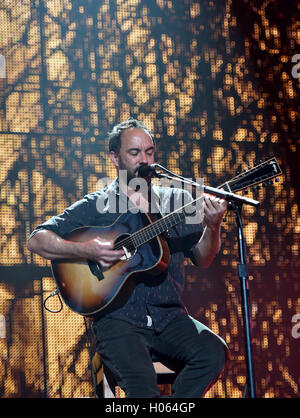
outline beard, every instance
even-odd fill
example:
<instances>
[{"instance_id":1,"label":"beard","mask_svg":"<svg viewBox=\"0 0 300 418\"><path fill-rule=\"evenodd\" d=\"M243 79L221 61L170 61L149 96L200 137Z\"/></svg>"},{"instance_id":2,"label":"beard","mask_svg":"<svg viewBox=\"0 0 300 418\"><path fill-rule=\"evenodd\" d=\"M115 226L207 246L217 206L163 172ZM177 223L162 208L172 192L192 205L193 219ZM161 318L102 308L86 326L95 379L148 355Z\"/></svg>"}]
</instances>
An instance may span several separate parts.
<instances>
[{"instance_id":1,"label":"beard","mask_svg":"<svg viewBox=\"0 0 300 418\"><path fill-rule=\"evenodd\" d=\"M151 181L151 177L141 177L138 175L138 171L139 167L144 165L146 164L140 164L136 167L135 168L127 165L120 157L119 162L119 178L124 185L125 183L128 187L131 180L132 180L140 177L143 181L147 183L149 187Z\"/></svg>"},{"instance_id":2,"label":"beard","mask_svg":"<svg viewBox=\"0 0 300 418\"><path fill-rule=\"evenodd\" d=\"M119 175L121 176L124 183L128 184L132 179L137 177L137 173L138 167L137 168L133 168L128 166L121 160L119 162Z\"/></svg>"}]
</instances>

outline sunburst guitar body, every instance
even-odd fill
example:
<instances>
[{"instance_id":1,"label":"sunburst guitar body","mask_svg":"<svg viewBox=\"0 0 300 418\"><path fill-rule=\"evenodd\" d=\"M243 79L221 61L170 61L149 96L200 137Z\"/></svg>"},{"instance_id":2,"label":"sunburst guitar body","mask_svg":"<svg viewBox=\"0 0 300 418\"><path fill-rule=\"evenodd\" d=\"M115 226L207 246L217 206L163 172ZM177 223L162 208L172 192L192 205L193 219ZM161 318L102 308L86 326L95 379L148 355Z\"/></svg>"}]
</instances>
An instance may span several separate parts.
<instances>
[{"instance_id":1,"label":"sunburst guitar body","mask_svg":"<svg viewBox=\"0 0 300 418\"><path fill-rule=\"evenodd\" d=\"M145 231L153 222L151 215L141 213L137 214L125 213L117 218L112 225L103 227L95 226L83 227L76 229L64 237L67 240L75 242L83 242L98 238L104 241L113 241L115 249L123 249L125 255L108 269L101 268L99 264L93 261L85 259L58 259L51 262L53 275L63 300L73 311L86 316L92 316L99 312L103 313L122 305L126 301L141 275L157 275L167 268L170 255L167 244L163 235L152 237L149 241L138 243L133 233L139 230Z\"/></svg>"}]
</instances>

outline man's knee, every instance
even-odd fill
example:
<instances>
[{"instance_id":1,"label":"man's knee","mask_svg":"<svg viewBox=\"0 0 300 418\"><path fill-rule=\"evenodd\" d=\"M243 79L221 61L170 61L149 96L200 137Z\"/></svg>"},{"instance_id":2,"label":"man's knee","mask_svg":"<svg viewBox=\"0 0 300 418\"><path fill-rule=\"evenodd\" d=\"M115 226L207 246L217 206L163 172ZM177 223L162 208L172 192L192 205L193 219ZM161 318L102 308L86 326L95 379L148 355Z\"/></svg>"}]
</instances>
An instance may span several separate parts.
<instances>
[{"instance_id":1,"label":"man's knee","mask_svg":"<svg viewBox=\"0 0 300 418\"><path fill-rule=\"evenodd\" d=\"M207 331L203 331L203 335L201 335L201 351L205 350L206 354L206 358L207 364L210 368L216 377L221 373L225 366L227 358L227 352L228 350L226 346L217 336L212 333Z\"/></svg>"}]
</instances>

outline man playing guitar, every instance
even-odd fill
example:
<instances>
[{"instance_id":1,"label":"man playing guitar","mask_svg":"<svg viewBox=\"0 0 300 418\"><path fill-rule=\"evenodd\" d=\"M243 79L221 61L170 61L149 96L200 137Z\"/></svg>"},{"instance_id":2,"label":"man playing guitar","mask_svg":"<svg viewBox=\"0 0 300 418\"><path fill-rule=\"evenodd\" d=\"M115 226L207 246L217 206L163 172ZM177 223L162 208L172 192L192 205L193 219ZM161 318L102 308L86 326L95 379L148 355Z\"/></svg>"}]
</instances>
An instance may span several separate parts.
<instances>
[{"instance_id":1,"label":"man playing guitar","mask_svg":"<svg viewBox=\"0 0 300 418\"><path fill-rule=\"evenodd\" d=\"M167 207L173 209L188 193L178 188L159 187L155 189L151 184L150 176L146 178L148 195L130 187L139 176L139 167L153 164L155 147L152 135L142 123L134 119L129 119L115 126L109 135L110 157L118 173L118 178L102 190L91 193L65 210L62 214L55 216L34 230L28 240L28 249L52 261L54 274L60 275L59 263L66 259L68 268L77 260L88 260L87 269L92 278L87 279L87 288L103 285L107 290L100 309L90 309L98 351L104 363L114 375L118 384L125 392L127 397L137 398L160 397L152 360L152 355L168 366L175 369L178 374L172 387L173 397L202 397L219 376L226 361L227 347L224 341L203 324L189 316L180 295L184 285L184 258L189 257L197 267L209 267L220 248L220 230L222 220L227 208L227 201L205 195L203 199L203 219L201 223L189 223L185 220L146 244L137 244L135 230L147 231L151 223L164 217ZM74 283L77 290L69 289L64 296L74 301L71 308L79 306L78 300L80 292L81 280L70 277L70 285L64 278L62 288L71 288ZM150 193L154 193L158 210L155 217L151 216ZM119 235L126 232L122 244L117 245L112 232L119 228ZM96 235L84 235L87 227L102 227ZM120 215L122 204L139 209ZM124 297L119 297L128 283L134 284ZM91 274L92 265L100 270ZM127 245L129 241L134 249L132 253ZM120 172L126 172L127 176L122 176ZM87 308L89 300L81 313ZM117 282L122 275L122 282ZM95 286L89 284L94 280ZM156 273L152 274L152 266Z\"/></svg>"}]
</instances>

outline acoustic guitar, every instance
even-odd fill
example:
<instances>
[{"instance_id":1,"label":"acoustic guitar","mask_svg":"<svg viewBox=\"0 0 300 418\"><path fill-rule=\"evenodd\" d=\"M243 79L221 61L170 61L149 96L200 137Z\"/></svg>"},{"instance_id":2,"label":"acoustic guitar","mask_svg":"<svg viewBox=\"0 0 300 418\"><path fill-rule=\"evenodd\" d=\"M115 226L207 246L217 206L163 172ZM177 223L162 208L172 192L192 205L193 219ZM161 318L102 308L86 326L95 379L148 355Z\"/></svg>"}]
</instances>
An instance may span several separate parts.
<instances>
[{"instance_id":1,"label":"acoustic guitar","mask_svg":"<svg viewBox=\"0 0 300 418\"><path fill-rule=\"evenodd\" d=\"M114 250L123 249L125 255L108 269L101 268L99 264L91 260L85 259L58 259L51 261L52 273L63 300L69 308L79 314L86 316L100 315L116 309L124 303L131 293L141 275L158 275L167 269L170 255L164 232L185 220L187 206L195 204L195 199L187 205L157 220L149 214L143 213L134 214L129 212L121 214L110 226L93 226L81 227L64 236L64 239L76 242L83 242L91 240L97 237L114 242ZM275 158L272 158L240 174L219 187L232 192L236 192L255 185L268 182L282 174L281 170Z\"/></svg>"}]
</instances>

